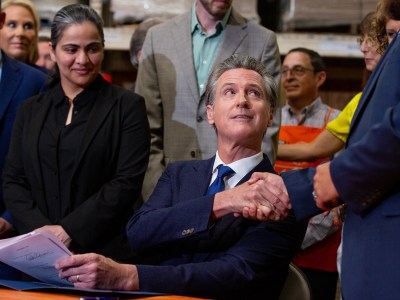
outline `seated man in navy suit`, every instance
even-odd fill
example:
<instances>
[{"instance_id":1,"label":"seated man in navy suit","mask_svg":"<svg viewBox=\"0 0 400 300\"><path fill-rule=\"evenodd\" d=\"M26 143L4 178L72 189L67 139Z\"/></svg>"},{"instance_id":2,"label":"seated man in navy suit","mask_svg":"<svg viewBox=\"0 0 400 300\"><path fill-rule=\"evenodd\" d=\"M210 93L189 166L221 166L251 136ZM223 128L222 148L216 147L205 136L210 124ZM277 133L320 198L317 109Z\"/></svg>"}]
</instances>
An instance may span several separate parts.
<instances>
[{"instance_id":1,"label":"seated man in navy suit","mask_svg":"<svg viewBox=\"0 0 400 300\"><path fill-rule=\"evenodd\" d=\"M208 120L215 128L218 138L218 149L216 155L208 160L176 162L168 165L149 200L131 219L127 227L128 237L135 253L151 258L151 264L120 264L97 254L74 255L56 262L61 278L66 278L79 288L95 288L150 291L222 299L278 299L286 277L289 263L302 242L307 222L297 223L287 203L271 205L266 199L271 196L263 180L257 180L257 172L273 172L273 168L261 149L262 138L271 122L277 99L277 95L273 77L267 73L265 66L253 57L234 55L215 67L209 78L205 92ZM283 220L262 222L256 219L277 219L286 216Z\"/></svg>"}]
</instances>

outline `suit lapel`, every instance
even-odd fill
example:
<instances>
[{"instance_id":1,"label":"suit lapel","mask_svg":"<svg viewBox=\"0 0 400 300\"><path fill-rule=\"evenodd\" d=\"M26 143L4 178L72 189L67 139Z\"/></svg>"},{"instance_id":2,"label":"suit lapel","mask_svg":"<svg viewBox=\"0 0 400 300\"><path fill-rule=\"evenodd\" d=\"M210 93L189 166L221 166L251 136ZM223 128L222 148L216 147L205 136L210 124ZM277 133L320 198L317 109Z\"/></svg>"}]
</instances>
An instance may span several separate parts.
<instances>
[{"instance_id":1,"label":"suit lapel","mask_svg":"<svg viewBox=\"0 0 400 300\"><path fill-rule=\"evenodd\" d=\"M189 89L193 95L193 99L195 99L196 103L199 101L199 93L196 75L194 66L192 42L190 29L191 29L190 23L191 21L191 14L187 13L180 18L177 18L175 22L175 27L173 31L172 29L171 35L174 41L175 46L176 44L175 50L177 54L179 64L176 69L176 72L183 72Z\"/></svg>"},{"instance_id":2,"label":"suit lapel","mask_svg":"<svg viewBox=\"0 0 400 300\"><path fill-rule=\"evenodd\" d=\"M2 76L0 84L0 121L4 115L6 110L19 86L22 79L22 75L19 68L17 64L15 64L13 60L9 58L2 51L3 67Z\"/></svg>"},{"instance_id":3,"label":"suit lapel","mask_svg":"<svg viewBox=\"0 0 400 300\"><path fill-rule=\"evenodd\" d=\"M37 183L43 190L43 184L42 180L40 162L38 149L39 147L39 139L42 128L47 115L52 103L52 94L46 97L41 96L39 99L32 104L32 112L30 117L32 120L30 123L29 133L27 142L28 146L31 150L30 152L32 157L32 164L34 168L35 178L37 179ZM51 91L48 93L52 93Z\"/></svg>"},{"instance_id":4,"label":"suit lapel","mask_svg":"<svg viewBox=\"0 0 400 300\"><path fill-rule=\"evenodd\" d=\"M186 185L190 187L191 191L188 192L188 194L195 195L199 197L206 195L208 188L212 175L212 169L215 159L215 155L209 159L204 161L200 160L198 161L194 161L193 170L193 176L190 176L190 184Z\"/></svg>"},{"instance_id":5,"label":"suit lapel","mask_svg":"<svg viewBox=\"0 0 400 300\"><path fill-rule=\"evenodd\" d=\"M225 29L224 35L221 41L214 64L218 63L223 61L235 53L235 52L241 44L244 39L248 34L245 29L247 25L246 20L242 17L233 9L232 10L231 15L228 21L227 25ZM240 30L237 28L240 27Z\"/></svg>"}]
</instances>

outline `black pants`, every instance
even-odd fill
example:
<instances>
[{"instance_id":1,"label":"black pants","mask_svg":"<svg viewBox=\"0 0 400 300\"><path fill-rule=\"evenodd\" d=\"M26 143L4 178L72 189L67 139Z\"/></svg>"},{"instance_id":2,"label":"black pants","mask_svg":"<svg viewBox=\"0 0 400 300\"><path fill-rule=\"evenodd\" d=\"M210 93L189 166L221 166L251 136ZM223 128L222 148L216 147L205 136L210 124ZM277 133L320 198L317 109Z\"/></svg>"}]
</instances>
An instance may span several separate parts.
<instances>
[{"instance_id":1,"label":"black pants","mask_svg":"<svg viewBox=\"0 0 400 300\"><path fill-rule=\"evenodd\" d=\"M303 268L299 268L304 272L310 284L311 288L312 296L312 300L335 300L336 294L338 276L338 272L328 272L319 270Z\"/></svg>"}]
</instances>

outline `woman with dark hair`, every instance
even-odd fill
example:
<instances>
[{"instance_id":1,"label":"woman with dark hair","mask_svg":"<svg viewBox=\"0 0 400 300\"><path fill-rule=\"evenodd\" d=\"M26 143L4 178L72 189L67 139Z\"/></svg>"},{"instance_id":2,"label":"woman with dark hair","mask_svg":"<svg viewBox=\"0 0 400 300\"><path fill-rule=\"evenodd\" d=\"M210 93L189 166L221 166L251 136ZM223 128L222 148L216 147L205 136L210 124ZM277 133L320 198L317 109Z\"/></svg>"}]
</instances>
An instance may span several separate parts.
<instances>
[{"instance_id":1,"label":"woman with dark hair","mask_svg":"<svg viewBox=\"0 0 400 300\"><path fill-rule=\"evenodd\" d=\"M52 59L56 62L56 75L52 78L51 87L48 91L25 101L18 112L12 136L9 154L4 173L4 196L7 207L14 218L17 230L21 234L37 229L49 230L73 251L78 253L97 252L122 261L131 259L125 231L126 224L133 212L134 205L138 203L141 188L148 161L150 139L148 122L143 98L129 91L106 82L99 74L104 55L104 37L102 20L93 9L85 5L76 4L64 7L55 15L51 30Z\"/></svg>"}]
</instances>

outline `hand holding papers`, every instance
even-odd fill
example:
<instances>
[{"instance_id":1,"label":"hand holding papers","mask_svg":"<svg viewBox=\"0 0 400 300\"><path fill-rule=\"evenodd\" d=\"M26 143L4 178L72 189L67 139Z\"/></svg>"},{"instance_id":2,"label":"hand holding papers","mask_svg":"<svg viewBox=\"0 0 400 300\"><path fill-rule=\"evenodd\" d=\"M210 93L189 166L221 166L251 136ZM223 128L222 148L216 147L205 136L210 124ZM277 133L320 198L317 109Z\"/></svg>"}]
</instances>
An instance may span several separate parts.
<instances>
[{"instance_id":1,"label":"hand holding papers","mask_svg":"<svg viewBox=\"0 0 400 300\"><path fill-rule=\"evenodd\" d=\"M35 282L4 280L0 280L0 286L4 286L16 290L52 290L74 292L86 293L93 296L127 295L144 296L149 296L160 295L159 293L131 291L122 291L95 289L77 288L70 282L65 279L60 279L58 275L59 271L55 268L55 262L60 258L72 255L72 254L59 239L54 236L50 231L41 230L39 231L33 231L29 233L11 238L0 240L0 261L46 283Z\"/></svg>"},{"instance_id":2,"label":"hand holding papers","mask_svg":"<svg viewBox=\"0 0 400 300\"><path fill-rule=\"evenodd\" d=\"M35 278L47 283L64 286L71 286L73 284L64 279L59 279L58 272L54 266L56 260L66 256L72 255L70 252L61 241L48 231L33 232L7 239L0 240L0 261L17 269Z\"/></svg>"}]
</instances>

